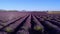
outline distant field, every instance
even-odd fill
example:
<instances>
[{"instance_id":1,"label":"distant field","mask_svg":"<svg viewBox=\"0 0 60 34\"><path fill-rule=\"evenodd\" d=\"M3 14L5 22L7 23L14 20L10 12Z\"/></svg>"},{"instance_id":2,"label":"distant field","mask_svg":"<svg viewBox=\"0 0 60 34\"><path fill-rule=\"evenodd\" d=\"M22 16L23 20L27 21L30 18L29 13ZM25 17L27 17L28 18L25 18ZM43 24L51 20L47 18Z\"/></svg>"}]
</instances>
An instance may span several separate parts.
<instances>
[{"instance_id":1,"label":"distant field","mask_svg":"<svg viewBox=\"0 0 60 34\"><path fill-rule=\"evenodd\" d=\"M13 11L9 12L3 12L5 11L2 12L1 10L0 15L0 34L60 34L60 12L56 11L58 12L48 12L50 11L46 12L17 12L19 11L11 12Z\"/></svg>"},{"instance_id":2,"label":"distant field","mask_svg":"<svg viewBox=\"0 0 60 34\"><path fill-rule=\"evenodd\" d=\"M60 11L49 11L48 14L60 14Z\"/></svg>"}]
</instances>

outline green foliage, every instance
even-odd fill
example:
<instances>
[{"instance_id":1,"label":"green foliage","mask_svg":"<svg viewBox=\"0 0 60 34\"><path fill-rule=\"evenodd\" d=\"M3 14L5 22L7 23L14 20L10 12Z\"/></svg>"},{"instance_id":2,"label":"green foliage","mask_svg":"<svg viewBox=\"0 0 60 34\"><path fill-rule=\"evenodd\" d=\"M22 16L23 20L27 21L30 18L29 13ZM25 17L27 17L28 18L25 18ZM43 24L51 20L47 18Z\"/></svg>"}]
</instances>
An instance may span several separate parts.
<instances>
[{"instance_id":1,"label":"green foliage","mask_svg":"<svg viewBox=\"0 0 60 34\"><path fill-rule=\"evenodd\" d=\"M42 30L42 28L38 26L35 26L34 29L37 30Z\"/></svg>"},{"instance_id":2,"label":"green foliage","mask_svg":"<svg viewBox=\"0 0 60 34\"><path fill-rule=\"evenodd\" d=\"M9 28L6 28L6 32L11 32L13 31Z\"/></svg>"}]
</instances>

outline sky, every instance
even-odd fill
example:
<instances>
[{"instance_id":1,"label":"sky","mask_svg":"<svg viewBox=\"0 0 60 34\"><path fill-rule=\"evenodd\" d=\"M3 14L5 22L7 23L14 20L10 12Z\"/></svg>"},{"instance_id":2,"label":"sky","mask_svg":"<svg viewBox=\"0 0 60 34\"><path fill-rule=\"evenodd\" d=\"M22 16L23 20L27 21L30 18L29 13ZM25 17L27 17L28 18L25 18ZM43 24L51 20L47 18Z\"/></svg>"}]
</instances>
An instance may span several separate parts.
<instances>
[{"instance_id":1,"label":"sky","mask_svg":"<svg viewBox=\"0 0 60 34\"><path fill-rule=\"evenodd\" d=\"M0 9L9 10L26 10L31 11L29 10L34 11L40 11L53 10L58 10L59 12L60 8L60 0L0 0Z\"/></svg>"}]
</instances>

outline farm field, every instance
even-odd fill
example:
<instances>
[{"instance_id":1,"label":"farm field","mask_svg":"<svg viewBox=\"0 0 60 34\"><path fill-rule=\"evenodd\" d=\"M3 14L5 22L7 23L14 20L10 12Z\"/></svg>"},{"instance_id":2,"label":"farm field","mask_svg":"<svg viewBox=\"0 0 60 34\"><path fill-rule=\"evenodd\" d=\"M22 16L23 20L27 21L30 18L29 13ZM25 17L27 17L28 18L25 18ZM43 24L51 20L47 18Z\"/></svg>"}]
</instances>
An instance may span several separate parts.
<instances>
[{"instance_id":1,"label":"farm field","mask_svg":"<svg viewBox=\"0 0 60 34\"><path fill-rule=\"evenodd\" d=\"M52 14L54 13L41 12L0 12L0 34L60 34L60 14L56 13Z\"/></svg>"}]
</instances>

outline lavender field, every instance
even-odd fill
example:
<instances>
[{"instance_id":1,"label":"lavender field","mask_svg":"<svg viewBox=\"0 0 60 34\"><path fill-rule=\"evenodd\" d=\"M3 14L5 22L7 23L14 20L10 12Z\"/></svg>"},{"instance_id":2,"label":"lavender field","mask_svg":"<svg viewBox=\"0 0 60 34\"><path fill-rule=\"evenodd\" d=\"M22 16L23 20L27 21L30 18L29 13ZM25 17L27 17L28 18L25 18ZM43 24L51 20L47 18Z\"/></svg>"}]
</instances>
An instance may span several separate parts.
<instances>
[{"instance_id":1,"label":"lavender field","mask_svg":"<svg viewBox=\"0 0 60 34\"><path fill-rule=\"evenodd\" d=\"M0 34L60 34L60 14L56 13L52 14L54 13L42 12L0 12Z\"/></svg>"}]
</instances>

